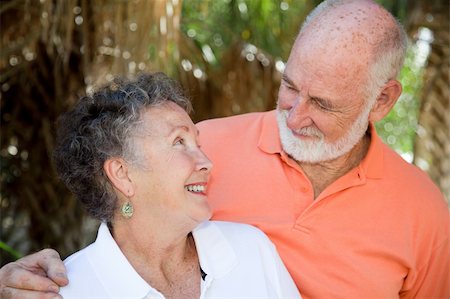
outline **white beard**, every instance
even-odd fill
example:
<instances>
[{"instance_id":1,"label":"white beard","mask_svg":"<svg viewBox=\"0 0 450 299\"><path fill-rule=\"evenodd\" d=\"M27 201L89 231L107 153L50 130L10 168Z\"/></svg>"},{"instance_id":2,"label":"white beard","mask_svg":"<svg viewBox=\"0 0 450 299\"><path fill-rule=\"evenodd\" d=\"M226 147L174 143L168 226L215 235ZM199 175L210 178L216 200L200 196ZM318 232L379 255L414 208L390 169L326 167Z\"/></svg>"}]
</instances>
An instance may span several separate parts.
<instances>
[{"instance_id":1,"label":"white beard","mask_svg":"<svg viewBox=\"0 0 450 299\"><path fill-rule=\"evenodd\" d=\"M367 105L352 125L348 132L340 139L333 143L326 142L323 133L314 127L306 127L295 131L299 134L307 136L314 136L317 140L302 140L295 136L287 126L288 111L277 108L277 119L281 143L284 151L298 162L313 163L328 161L338 158L349 152L362 138L366 132L368 127L368 119L373 103Z\"/></svg>"}]
</instances>

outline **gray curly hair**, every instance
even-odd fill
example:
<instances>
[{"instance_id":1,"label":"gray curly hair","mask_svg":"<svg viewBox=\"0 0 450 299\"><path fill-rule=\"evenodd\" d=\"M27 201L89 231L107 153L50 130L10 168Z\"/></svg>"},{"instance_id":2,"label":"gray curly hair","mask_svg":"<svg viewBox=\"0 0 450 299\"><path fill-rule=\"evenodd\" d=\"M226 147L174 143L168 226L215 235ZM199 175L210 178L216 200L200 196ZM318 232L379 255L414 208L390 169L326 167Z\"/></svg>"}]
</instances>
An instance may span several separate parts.
<instances>
[{"instance_id":1,"label":"gray curly hair","mask_svg":"<svg viewBox=\"0 0 450 299\"><path fill-rule=\"evenodd\" d=\"M102 221L111 221L117 206L117 197L103 169L104 162L111 157L121 157L130 163L137 159L130 136L137 128L140 123L141 115L146 109L169 102L173 102L181 107L189 114L193 108L180 85L174 80L159 72L139 75L136 79L132 80L118 77L108 84L89 95L81 98L74 108L59 117L56 144L53 157L57 172L60 178L82 203L90 215Z\"/></svg>"}]
</instances>

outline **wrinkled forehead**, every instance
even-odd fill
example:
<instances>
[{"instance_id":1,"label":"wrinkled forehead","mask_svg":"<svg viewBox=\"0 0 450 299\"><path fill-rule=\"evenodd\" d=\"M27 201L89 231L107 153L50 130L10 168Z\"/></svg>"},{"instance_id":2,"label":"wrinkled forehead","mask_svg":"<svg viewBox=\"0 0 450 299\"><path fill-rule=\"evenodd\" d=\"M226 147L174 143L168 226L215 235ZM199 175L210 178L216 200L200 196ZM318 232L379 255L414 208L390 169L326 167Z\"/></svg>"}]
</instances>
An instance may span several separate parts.
<instances>
[{"instance_id":1,"label":"wrinkled forehead","mask_svg":"<svg viewBox=\"0 0 450 299\"><path fill-rule=\"evenodd\" d=\"M327 44L319 44L311 46L306 40L303 44L301 39L293 48L285 69L285 74L297 84L304 84L310 86L320 86L332 92L354 92L356 86L363 86L367 81L368 62L361 57L356 59L351 53L351 48L340 50L330 49Z\"/></svg>"},{"instance_id":2,"label":"wrinkled forehead","mask_svg":"<svg viewBox=\"0 0 450 299\"><path fill-rule=\"evenodd\" d=\"M170 133L174 128L179 127L186 127L190 129L195 128L195 127L191 119L187 113L183 108L176 104L172 102L165 102L165 103L150 107L142 111L140 119L139 124L136 128L138 132L144 132L150 135L166 135Z\"/></svg>"}]
</instances>

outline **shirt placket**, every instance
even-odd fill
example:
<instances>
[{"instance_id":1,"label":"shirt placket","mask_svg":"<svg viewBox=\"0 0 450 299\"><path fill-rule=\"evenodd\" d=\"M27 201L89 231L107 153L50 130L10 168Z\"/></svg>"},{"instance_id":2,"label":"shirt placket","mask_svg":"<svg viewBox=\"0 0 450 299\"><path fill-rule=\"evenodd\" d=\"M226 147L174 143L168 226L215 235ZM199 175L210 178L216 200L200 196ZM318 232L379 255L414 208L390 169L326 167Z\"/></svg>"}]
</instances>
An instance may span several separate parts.
<instances>
[{"instance_id":1,"label":"shirt placket","mask_svg":"<svg viewBox=\"0 0 450 299\"><path fill-rule=\"evenodd\" d=\"M212 283L213 279L213 278L210 274L206 275L204 282L202 279L201 286L201 290L200 299L204 299L208 297L206 295L208 290Z\"/></svg>"},{"instance_id":2,"label":"shirt placket","mask_svg":"<svg viewBox=\"0 0 450 299\"><path fill-rule=\"evenodd\" d=\"M299 165L294 160L290 158L283 152L281 154L281 158L290 168L289 178L294 190L296 203L300 212L293 226L293 228L305 233L310 233L308 222L309 217L311 213L326 201L331 199L336 193L349 188L363 184L367 181L361 166L359 166L349 172L328 187L314 200L314 191L311 183Z\"/></svg>"}]
</instances>

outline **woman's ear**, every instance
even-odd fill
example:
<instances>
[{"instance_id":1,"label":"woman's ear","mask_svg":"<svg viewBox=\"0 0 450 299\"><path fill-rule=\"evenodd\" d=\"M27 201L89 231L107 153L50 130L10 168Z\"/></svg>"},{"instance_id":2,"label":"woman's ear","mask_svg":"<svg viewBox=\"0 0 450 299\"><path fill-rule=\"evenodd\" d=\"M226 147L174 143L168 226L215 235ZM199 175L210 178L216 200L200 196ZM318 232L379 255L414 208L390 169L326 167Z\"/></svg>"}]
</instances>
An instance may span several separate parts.
<instances>
[{"instance_id":1,"label":"woman's ear","mask_svg":"<svg viewBox=\"0 0 450 299\"><path fill-rule=\"evenodd\" d=\"M376 101L376 102L369 115L369 122L376 122L384 118L390 111L393 107L397 101L402 91L402 87L400 83L396 80L389 80L384 86L381 92Z\"/></svg>"},{"instance_id":2,"label":"woman's ear","mask_svg":"<svg viewBox=\"0 0 450 299\"><path fill-rule=\"evenodd\" d=\"M119 158L110 158L105 161L103 167L105 173L112 184L114 188L115 188L125 196L130 197L134 195L134 188L128 172L128 167L126 163L123 159Z\"/></svg>"}]
</instances>

